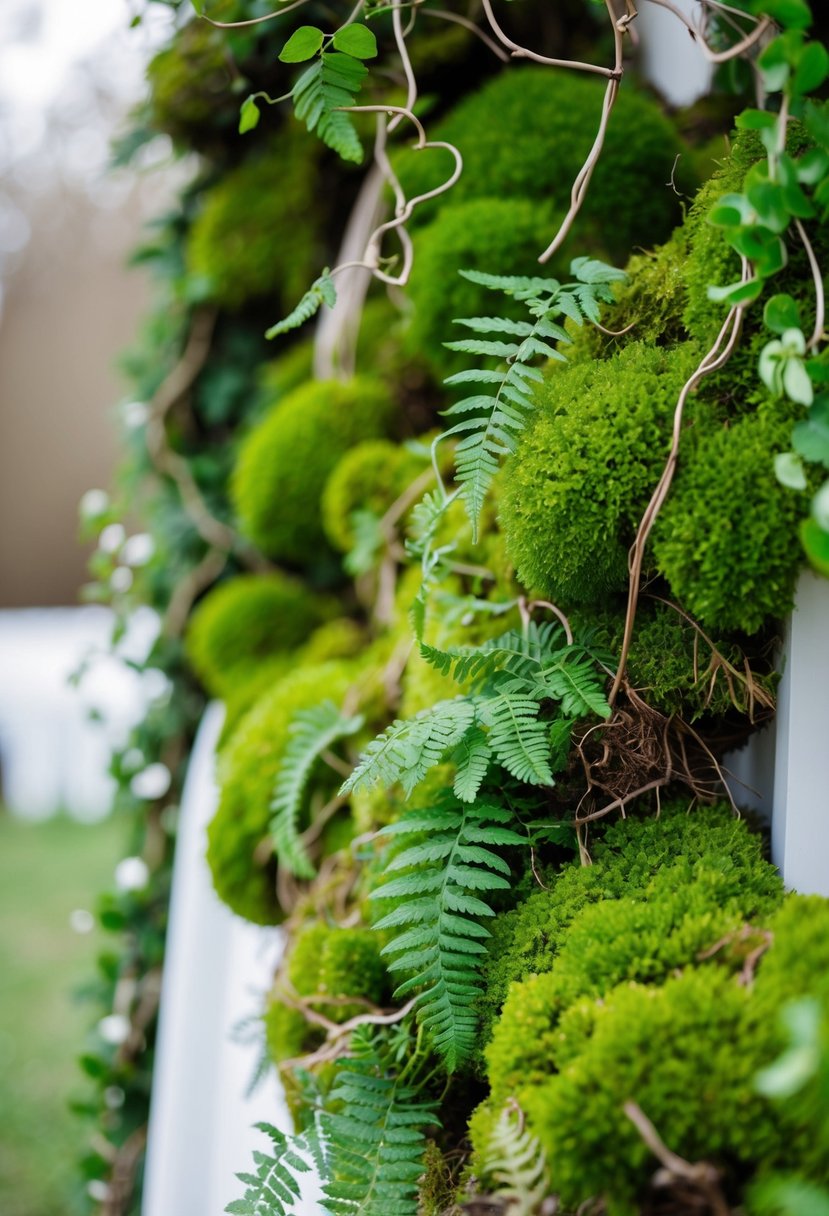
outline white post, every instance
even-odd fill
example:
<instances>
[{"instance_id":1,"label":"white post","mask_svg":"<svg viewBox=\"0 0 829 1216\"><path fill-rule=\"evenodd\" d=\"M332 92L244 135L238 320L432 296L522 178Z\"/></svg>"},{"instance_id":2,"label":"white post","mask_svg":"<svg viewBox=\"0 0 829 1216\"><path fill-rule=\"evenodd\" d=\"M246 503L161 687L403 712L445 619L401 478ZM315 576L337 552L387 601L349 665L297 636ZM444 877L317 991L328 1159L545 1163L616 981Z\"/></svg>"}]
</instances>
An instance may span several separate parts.
<instances>
[{"instance_id":1,"label":"white post","mask_svg":"<svg viewBox=\"0 0 829 1216\"><path fill-rule=\"evenodd\" d=\"M829 715L826 702L829 689L829 582L806 570L798 583L795 608L787 629L783 672L778 697L772 840L773 859L780 868L787 886L799 891L829 896Z\"/></svg>"}]
</instances>

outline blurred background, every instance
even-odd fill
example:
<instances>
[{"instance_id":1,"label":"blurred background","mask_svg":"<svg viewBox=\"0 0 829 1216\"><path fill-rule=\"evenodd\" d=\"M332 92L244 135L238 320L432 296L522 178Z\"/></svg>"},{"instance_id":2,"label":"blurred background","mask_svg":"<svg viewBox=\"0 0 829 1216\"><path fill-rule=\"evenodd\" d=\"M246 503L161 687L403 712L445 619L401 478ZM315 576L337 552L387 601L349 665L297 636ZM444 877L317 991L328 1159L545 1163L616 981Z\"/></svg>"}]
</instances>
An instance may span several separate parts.
<instances>
[{"instance_id":1,"label":"blurred background","mask_svg":"<svg viewBox=\"0 0 829 1216\"><path fill-rule=\"evenodd\" d=\"M163 137L151 143L129 169L110 170L111 144L142 92L145 62L168 33L172 12L159 5L131 30L134 8L127 0L87 0L79 7L62 0L4 0L0 7L0 1211L5 1216L54 1216L68 1212L84 1130L66 1106L80 1079L75 1060L92 1016L72 995L91 976L100 944L90 910L98 891L131 878L116 870L126 844L120 826L104 820L111 791L105 768L112 745L141 713L147 690L107 653L112 626L108 609L79 605L88 555L77 541L79 501L89 489L106 490L116 461L116 418L123 392L117 369L117 354L131 342L148 297L142 274L125 266L146 215L163 209L170 149ZM144 618L123 645L140 655L154 635L154 621ZM67 680L85 661L91 669L78 692Z\"/></svg>"}]
</instances>

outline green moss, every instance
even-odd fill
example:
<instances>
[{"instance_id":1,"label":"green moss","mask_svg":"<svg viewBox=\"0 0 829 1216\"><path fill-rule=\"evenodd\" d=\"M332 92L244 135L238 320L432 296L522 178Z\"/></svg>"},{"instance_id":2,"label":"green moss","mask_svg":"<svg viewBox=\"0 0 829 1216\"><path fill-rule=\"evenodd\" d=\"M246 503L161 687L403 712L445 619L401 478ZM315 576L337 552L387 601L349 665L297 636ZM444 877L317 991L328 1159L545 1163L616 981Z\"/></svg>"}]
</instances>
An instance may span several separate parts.
<instances>
[{"instance_id":1,"label":"green moss","mask_svg":"<svg viewBox=\"0 0 829 1216\"><path fill-rule=\"evenodd\" d=\"M169 45L153 57L147 68L147 78L150 90L150 119L153 126L167 133L184 145L198 144L201 133L216 123L218 115L227 110L239 112L233 101L227 106L233 82L233 66L228 57L224 33L203 21L191 20L179 30Z\"/></svg>"},{"instance_id":2,"label":"green moss","mask_svg":"<svg viewBox=\"0 0 829 1216\"><path fill-rule=\"evenodd\" d=\"M575 919L589 903L633 897L642 898L696 881L725 908L736 901L748 910L767 911L779 901L782 887L774 869L762 857L762 840L736 817L726 802L700 808L688 815L686 802L667 805L658 819L628 819L610 827L591 845L592 866L570 865L561 871L550 891L538 891L514 910L495 917L485 970L485 995L480 1004L484 1041L506 998L511 983L550 971Z\"/></svg>"},{"instance_id":3,"label":"green moss","mask_svg":"<svg viewBox=\"0 0 829 1216\"><path fill-rule=\"evenodd\" d=\"M667 351L636 342L611 359L563 368L546 380L536 414L507 467L501 499L500 518L509 554L521 580L567 610L574 605L602 602L609 594L626 588L628 551L641 515L660 474L670 443L671 419L680 389L695 366L699 355L691 343Z\"/></svg>"},{"instance_id":4,"label":"green moss","mask_svg":"<svg viewBox=\"0 0 829 1216\"><path fill-rule=\"evenodd\" d=\"M627 664L627 676L631 684L650 705L667 715L677 714L689 723L708 715L721 716L733 709L748 715L751 711L750 695L745 682L745 666L748 656L737 642L727 637L716 636L711 639L720 655L735 669L730 675L715 664L710 647L693 624L668 604L642 597L640 601ZM619 654L624 627L624 604L620 601L611 608L575 613L570 623L593 631L596 642L615 654ZM768 655L752 655L751 664L754 683L773 697L777 680L770 670Z\"/></svg>"},{"instance_id":5,"label":"green moss","mask_svg":"<svg viewBox=\"0 0 829 1216\"><path fill-rule=\"evenodd\" d=\"M304 566L314 564L326 548L320 513L320 498L329 475L352 445L388 430L392 423L393 405L384 389L371 380L358 378L348 382L309 382L280 401L243 441L231 485L231 493L243 531L270 556Z\"/></svg>"},{"instance_id":6,"label":"green moss","mask_svg":"<svg viewBox=\"0 0 829 1216\"><path fill-rule=\"evenodd\" d=\"M272 686L237 727L222 753L219 772L220 796L218 809L208 828L208 859L218 895L238 914L257 923L273 923L281 919L275 891L275 868L267 839L274 786L291 725L298 711L316 705L325 695L335 701L345 696L353 675L346 663L333 661L315 667L299 668ZM332 792L338 782L336 774L331 774Z\"/></svg>"},{"instance_id":7,"label":"green moss","mask_svg":"<svg viewBox=\"0 0 829 1216\"><path fill-rule=\"evenodd\" d=\"M273 408L276 403L311 379L313 374L313 344L309 341L301 341L290 347L277 358L261 365L257 372L257 379L263 402L266 407Z\"/></svg>"},{"instance_id":8,"label":"green moss","mask_svg":"<svg viewBox=\"0 0 829 1216\"><path fill-rule=\"evenodd\" d=\"M453 203L478 198L546 200L550 206L547 230L535 256L546 246L568 207L571 188L593 142L602 107L604 83L584 75L556 73L532 67L512 68L489 81L480 91L464 99L446 119L429 132L430 138L454 143L462 153L465 169L453 192ZM681 147L674 128L652 100L626 87L620 93L577 227L579 250L590 247L606 252L611 258L625 260L634 244L651 244L667 237L679 216L678 199L667 185L674 160ZM452 169L449 153L431 150L402 157L399 170L409 196L435 187ZM566 265L572 253L565 251L558 264ZM421 220L430 214L430 205L418 213Z\"/></svg>"},{"instance_id":9,"label":"green moss","mask_svg":"<svg viewBox=\"0 0 829 1216\"><path fill-rule=\"evenodd\" d=\"M288 126L276 141L225 176L205 195L203 208L191 231L187 252L188 273L197 278L206 297L229 309L236 309L252 298L266 296L273 297L275 320L295 304L313 278L323 256L316 190L317 145L296 128Z\"/></svg>"},{"instance_id":10,"label":"green moss","mask_svg":"<svg viewBox=\"0 0 829 1216\"><path fill-rule=\"evenodd\" d=\"M366 440L347 452L333 470L325 485L321 501L323 527L331 544L343 553L347 552L354 546L353 512L367 511L380 518L426 467L426 458L388 440Z\"/></svg>"},{"instance_id":11,"label":"green moss","mask_svg":"<svg viewBox=\"0 0 829 1216\"><path fill-rule=\"evenodd\" d=\"M770 619L782 618L792 607L795 583L803 561L798 539L799 522L808 509L807 495L795 493L777 482L773 465L774 453L790 448L792 422L803 411L789 402L768 402L731 424L690 436L675 482L653 530L653 553L657 566L670 582L673 594L701 624L714 630L756 632Z\"/></svg>"},{"instance_id":12,"label":"green moss","mask_svg":"<svg viewBox=\"0 0 829 1216\"><path fill-rule=\"evenodd\" d=\"M768 922L771 946L761 960L755 983L756 999L769 1013L786 1002L808 994L816 997L829 1004L829 969L825 966L829 939L829 900L822 897L789 894L778 912Z\"/></svg>"},{"instance_id":13,"label":"green moss","mask_svg":"<svg viewBox=\"0 0 829 1216\"><path fill-rule=\"evenodd\" d=\"M294 649L307 640L309 632L336 611L336 603L310 593L302 584L278 572L264 575L242 575L219 585L200 601L188 624L186 647L191 664L202 682L212 695L224 698L237 686L257 677L261 665L280 653Z\"/></svg>"},{"instance_id":14,"label":"green moss","mask_svg":"<svg viewBox=\"0 0 829 1216\"><path fill-rule=\"evenodd\" d=\"M609 1216L636 1216L657 1164L623 1107L633 1099L655 1125L663 1141L686 1160L712 1160L733 1174L751 1166L779 1148L781 1128L777 1111L755 1089L754 1076L769 1047L769 1034L747 1032L749 993L716 967L709 967L668 980L661 988L624 984L606 996L585 1050L573 1059L561 1073L536 1086L522 1087L517 1095L531 1127L547 1152L553 1186L565 1205L574 1207L592 1196L603 1196Z\"/></svg>"},{"instance_id":15,"label":"green moss","mask_svg":"<svg viewBox=\"0 0 829 1216\"><path fill-rule=\"evenodd\" d=\"M457 318L490 315L497 305L496 315L524 316L523 308L458 276L459 269L475 269L496 274L538 274L537 258L549 235L549 211L545 206L518 198L495 197L448 203L435 220L416 237L416 255L408 288L413 306L408 342L411 348L424 353L438 374L444 375L469 365L468 357L445 350L444 343L468 336L452 323Z\"/></svg>"}]
</instances>

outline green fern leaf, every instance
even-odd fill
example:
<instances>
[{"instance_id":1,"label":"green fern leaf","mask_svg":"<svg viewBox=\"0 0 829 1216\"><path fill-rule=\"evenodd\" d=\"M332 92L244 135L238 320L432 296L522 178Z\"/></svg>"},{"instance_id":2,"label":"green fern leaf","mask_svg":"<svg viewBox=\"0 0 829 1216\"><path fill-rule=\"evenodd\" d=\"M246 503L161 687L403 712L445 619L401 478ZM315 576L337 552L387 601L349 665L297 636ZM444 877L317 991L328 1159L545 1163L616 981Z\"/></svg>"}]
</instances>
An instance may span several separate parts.
<instances>
[{"instance_id":1,"label":"green fern leaf","mask_svg":"<svg viewBox=\"0 0 829 1216\"><path fill-rule=\"evenodd\" d=\"M416 1015L451 1073L469 1059L476 1045L477 1019L474 1007L481 990L480 966L489 932L480 921L495 915L489 903L474 892L488 893L509 888L509 867L499 853L503 847L526 845L525 838L506 826L512 819L506 808L482 802L463 804L445 792L433 810L406 816L384 831L384 835L416 837L414 843L394 858L388 869L394 873L401 869L409 871L401 878L388 879L369 896L373 899L400 899L402 904L381 918L375 927L381 931L405 926L405 931L397 935L382 951L393 958L388 970L411 974L396 990L396 998L416 991ZM429 891L428 897L411 899L412 890Z\"/></svg>"},{"instance_id":2,"label":"green fern leaf","mask_svg":"<svg viewBox=\"0 0 829 1216\"><path fill-rule=\"evenodd\" d=\"M544 695L558 700L565 715L576 718L592 714L605 718L610 716L611 710L597 677L593 659L580 653L578 648L571 648L554 661L542 661L537 683Z\"/></svg>"},{"instance_id":3,"label":"green fern leaf","mask_svg":"<svg viewBox=\"0 0 829 1216\"><path fill-rule=\"evenodd\" d=\"M511 1103L501 1113L492 1131L481 1166L482 1175L493 1180L495 1187L486 1198L508 1202L510 1216L537 1216L550 1192L550 1187L545 1154L538 1139L524 1127L521 1112Z\"/></svg>"},{"instance_id":4,"label":"green fern leaf","mask_svg":"<svg viewBox=\"0 0 829 1216\"><path fill-rule=\"evenodd\" d=\"M550 750L546 723L539 719L539 701L531 697L518 694L506 687L499 695L477 699L478 710L481 721L489 727L488 741L494 754L504 768L517 779L534 785L551 786L554 782L549 758Z\"/></svg>"},{"instance_id":5,"label":"green fern leaf","mask_svg":"<svg viewBox=\"0 0 829 1216\"><path fill-rule=\"evenodd\" d=\"M425 1127L438 1123L435 1103L423 1100L417 1083L403 1083L398 1077L397 1057L400 1053L388 1038L354 1031L351 1041L352 1058L340 1066L326 1104L328 1108L320 1117L321 1128L329 1147L324 1188L325 1208L333 1216L416 1216L418 1209L418 1181L424 1171Z\"/></svg>"},{"instance_id":6,"label":"green fern leaf","mask_svg":"<svg viewBox=\"0 0 829 1216\"><path fill-rule=\"evenodd\" d=\"M290 737L282 759L271 806L272 813L271 830L274 846L279 862L300 878L312 878L315 870L298 835L297 824L304 794L312 769L322 753L339 740L355 734L364 724L361 716L345 717L333 702L327 701L311 709L299 712L290 727Z\"/></svg>"},{"instance_id":7,"label":"green fern leaf","mask_svg":"<svg viewBox=\"0 0 829 1216\"><path fill-rule=\"evenodd\" d=\"M492 751L486 737L481 730L476 728L470 731L457 747L452 757L456 771L454 783L454 793L460 801L469 803L475 801L487 772L492 755Z\"/></svg>"},{"instance_id":8,"label":"green fern leaf","mask_svg":"<svg viewBox=\"0 0 829 1216\"><path fill-rule=\"evenodd\" d=\"M265 338L270 339L299 327L318 312L323 303L332 308L336 302L336 289L327 267L321 275L311 286L291 313L266 331Z\"/></svg>"},{"instance_id":9,"label":"green fern leaf","mask_svg":"<svg viewBox=\"0 0 829 1216\"><path fill-rule=\"evenodd\" d=\"M305 123L309 131L316 131L321 139L344 159L359 164L363 158L363 150L351 116L340 108L354 105L356 97L368 72L364 64L350 55L337 51L325 51L302 74L293 87L292 93L296 117Z\"/></svg>"},{"instance_id":10,"label":"green fern leaf","mask_svg":"<svg viewBox=\"0 0 829 1216\"><path fill-rule=\"evenodd\" d=\"M427 772L441 762L449 751L458 745L474 722L475 708L467 698L459 697L453 700L440 702L409 720L396 720L365 749L361 761L342 787L342 794L367 787L379 781L388 788L399 781L407 795L422 781Z\"/></svg>"},{"instance_id":11,"label":"green fern leaf","mask_svg":"<svg viewBox=\"0 0 829 1216\"><path fill-rule=\"evenodd\" d=\"M255 1127L269 1137L273 1150L268 1154L254 1149L253 1155L256 1173L245 1172L237 1175L246 1187L243 1198L231 1202L223 1211L234 1216L284 1216L293 1209L301 1191L295 1174L308 1172L311 1166L296 1152L293 1142L268 1123L257 1123Z\"/></svg>"}]
</instances>

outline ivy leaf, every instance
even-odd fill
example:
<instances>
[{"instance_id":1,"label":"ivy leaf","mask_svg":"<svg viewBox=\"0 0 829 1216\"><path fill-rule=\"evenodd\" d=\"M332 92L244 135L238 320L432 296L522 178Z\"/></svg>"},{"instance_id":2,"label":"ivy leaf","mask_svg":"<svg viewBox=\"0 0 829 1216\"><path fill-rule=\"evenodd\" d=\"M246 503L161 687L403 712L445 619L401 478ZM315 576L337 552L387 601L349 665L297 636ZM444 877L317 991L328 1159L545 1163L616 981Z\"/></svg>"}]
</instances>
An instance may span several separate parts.
<instances>
[{"instance_id":1,"label":"ivy leaf","mask_svg":"<svg viewBox=\"0 0 829 1216\"><path fill-rule=\"evenodd\" d=\"M315 57L322 47L324 38L323 31L314 26L300 26L290 37L279 54L279 60L286 63L298 63L307 61Z\"/></svg>"},{"instance_id":2,"label":"ivy leaf","mask_svg":"<svg viewBox=\"0 0 829 1216\"><path fill-rule=\"evenodd\" d=\"M245 99L240 109L240 114L238 130L241 135L257 127L260 120L260 112L254 95L250 95Z\"/></svg>"},{"instance_id":3,"label":"ivy leaf","mask_svg":"<svg viewBox=\"0 0 829 1216\"><path fill-rule=\"evenodd\" d=\"M814 41L808 43L804 48L796 67L792 84L795 92L801 95L819 88L829 74L829 53L820 42Z\"/></svg>"},{"instance_id":4,"label":"ivy leaf","mask_svg":"<svg viewBox=\"0 0 829 1216\"><path fill-rule=\"evenodd\" d=\"M798 306L790 295L783 293L777 293L767 301L764 311L764 321L767 327L776 333L783 334L787 329L800 329L800 322Z\"/></svg>"},{"instance_id":5,"label":"ivy leaf","mask_svg":"<svg viewBox=\"0 0 829 1216\"><path fill-rule=\"evenodd\" d=\"M785 452L776 455L774 461L775 476L781 484L791 489L801 491L807 488L806 476L800 456L793 452Z\"/></svg>"},{"instance_id":6,"label":"ivy leaf","mask_svg":"<svg viewBox=\"0 0 829 1216\"><path fill-rule=\"evenodd\" d=\"M333 37L333 44L336 50L360 59L370 59L376 57L378 52L376 39L374 33L366 26L359 24L351 24L337 31Z\"/></svg>"},{"instance_id":7,"label":"ivy leaf","mask_svg":"<svg viewBox=\"0 0 829 1216\"><path fill-rule=\"evenodd\" d=\"M829 397L823 396L815 400L807 419L796 424L792 433L793 446L796 452L806 460L821 463L829 469Z\"/></svg>"}]
</instances>

